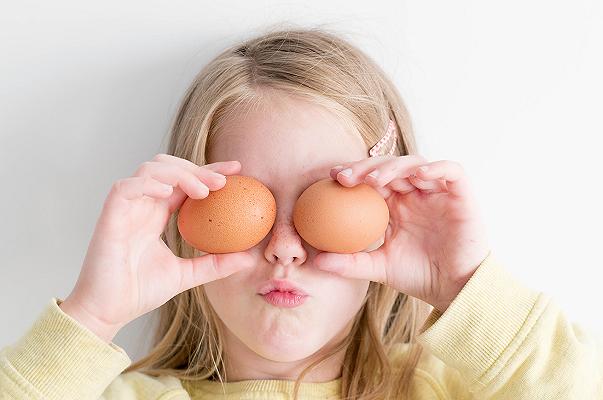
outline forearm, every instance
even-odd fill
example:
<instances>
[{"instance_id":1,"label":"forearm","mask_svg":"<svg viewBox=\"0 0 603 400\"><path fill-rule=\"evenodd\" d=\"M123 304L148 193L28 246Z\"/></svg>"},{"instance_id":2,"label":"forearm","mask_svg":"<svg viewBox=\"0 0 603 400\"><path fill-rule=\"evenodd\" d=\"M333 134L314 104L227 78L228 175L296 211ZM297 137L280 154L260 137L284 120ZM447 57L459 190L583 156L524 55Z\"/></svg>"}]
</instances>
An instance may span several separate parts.
<instances>
[{"instance_id":1,"label":"forearm","mask_svg":"<svg viewBox=\"0 0 603 400\"><path fill-rule=\"evenodd\" d=\"M476 273L444 312L434 310L421 330L418 342L449 366L451 371L460 371L463 382L452 385L451 380L441 379L449 385L448 391L455 398L467 398L497 400L548 398L568 399L573 398L603 398L603 340L572 324L553 300L546 294L530 289L517 280L494 259L490 258Z\"/></svg>"}]
</instances>

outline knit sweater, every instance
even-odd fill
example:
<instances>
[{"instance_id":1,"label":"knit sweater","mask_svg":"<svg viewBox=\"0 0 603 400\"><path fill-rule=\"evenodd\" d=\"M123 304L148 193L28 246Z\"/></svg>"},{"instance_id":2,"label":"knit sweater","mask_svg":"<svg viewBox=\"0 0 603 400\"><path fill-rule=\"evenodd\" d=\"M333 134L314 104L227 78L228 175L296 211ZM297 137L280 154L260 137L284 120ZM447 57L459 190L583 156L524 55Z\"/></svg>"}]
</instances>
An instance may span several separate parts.
<instances>
[{"instance_id":1,"label":"knit sweater","mask_svg":"<svg viewBox=\"0 0 603 400\"><path fill-rule=\"evenodd\" d=\"M513 399L603 399L603 340L570 321L551 297L525 286L507 271L491 251L444 313L433 309L422 326L417 341L425 347L411 384L412 399L490 399L494 400ZM58 308L57 298L53 298L26 334L14 344L0 350L0 399L107 400L290 399L293 392L293 380L247 380L222 384L215 381L184 381L168 376L153 377L137 371L124 373L131 360L123 349L113 343L106 343ZM341 395L341 377L333 381L301 384L300 399L338 399ZM409 345L400 343L391 354L394 363L402 363Z\"/></svg>"}]
</instances>

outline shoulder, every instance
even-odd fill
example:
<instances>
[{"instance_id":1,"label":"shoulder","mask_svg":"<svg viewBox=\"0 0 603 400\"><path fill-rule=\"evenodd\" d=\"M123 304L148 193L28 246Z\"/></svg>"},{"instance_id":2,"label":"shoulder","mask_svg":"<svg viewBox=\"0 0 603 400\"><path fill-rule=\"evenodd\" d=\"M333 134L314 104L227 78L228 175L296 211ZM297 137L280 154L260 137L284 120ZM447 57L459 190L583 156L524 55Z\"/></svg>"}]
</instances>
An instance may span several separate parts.
<instances>
[{"instance_id":1,"label":"shoulder","mask_svg":"<svg viewBox=\"0 0 603 400\"><path fill-rule=\"evenodd\" d=\"M111 383L104 391L101 400L171 400L190 399L190 397L184 388L178 378L171 376L161 376L157 377L149 375L139 371L129 371L121 374L115 379Z\"/></svg>"},{"instance_id":2,"label":"shoulder","mask_svg":"<svg viewBox=\"0 0 603 400\"><path fill-rule=\"evenodd\" d=\"M441 360L425 349L423 349L420 357L414 372L412 383L413 388L412 392L417 394L416 398L435 398L440 399L459 398L457 399L466 398L467 394L460 372L446 364ZM407 362L410 351L410 345L407 343L398 343L392 347L389 356L394 368L402 367Z\"/></svg>"}]
</instances>

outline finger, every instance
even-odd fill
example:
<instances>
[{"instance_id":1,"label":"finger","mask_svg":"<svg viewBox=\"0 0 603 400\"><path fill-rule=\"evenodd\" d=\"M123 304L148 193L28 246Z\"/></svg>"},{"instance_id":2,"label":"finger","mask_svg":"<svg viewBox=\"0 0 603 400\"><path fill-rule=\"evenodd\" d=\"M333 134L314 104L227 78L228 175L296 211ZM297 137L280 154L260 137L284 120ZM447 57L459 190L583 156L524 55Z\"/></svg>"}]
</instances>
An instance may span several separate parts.
<instances>
[{"instance_id":1,"label":"finger","mask_svg":"<svg viewBox=\"0 0 603 400\"><path fill-rule=\"evenodd\" d=\"M418 156L400 156L377 165L368 170L361 176L366 183L376 186L384 186L396 179L405 179L412 175L416 168L427 163L424 157Z\"/></svg>"},{"instance_id":2,"label":"finger","mask_svg":"<svg viewBox=\"0 0 603 400\"><path fill-rule=\"evenodd\" d=\"M417 177L424 181L443 180L447 191L453 195L461 197L469 197L471 193L470 183L462 165L456 162L448 160L441 160L425 164L426 170L419 168L416 170Z\"/></svg>"},{"instance_id":3,"label":"finger","mask_svg":"<svg viewBox=\"0 0 603 400\"><path fill-rule=\"evenodd\" d=\"M164 163L170 163L179 166L188 170L204 182L208 179L214 182L215 186L206 183L210 190L217 190L223 187L225 183L223 183L225 175L231 175L239 173L241 169L241 163L236 160L216 162L199 166L190 160L164 153L159 153L153 159L153 161ZM173 195L169 201L169 207L171 213L181 206L188 196L180 189L176 188Z\"/></svg>"},{"instance_id":4,"label":"finger","mask_svg":"<svg viewBox=\"0 0 603 400\"><path fill-rule=\"evenodd\" d=\"M371 166L375 166L388 160L395 158L397 156L387 155L379 156L371 157L363 159L356 161L345 163L340 164L331 168L330 175L332 179L337 180L339 173L343 171L348 168L350 168L355 172L357 172L363 168L367 168Z\"/></svg>"},{"instance_id":5,"label":"finger","mask_svg":"<svg viewBox=\"0 0 603 400\"><path fill-rule=\"evenodd\" d=\"M412 175L407 178L409 183L410 183L418 189L427 192L440 192L444 191L441 182L435 181L425 181L420 179L413 175Z\"/></svg>"},{"instance_id":6,"label":"finger","mask_svg":"<svg viewBox=\"0 0 603 400\"><path fill-rule=\"evenodd\" d=\"M177 163L151 161L147 161L142 164L136 172L135 175L141 175L148 171L155 171L162 170L166 168L175 173L181 170L186 172L186 174L191 181L195 181L194 177L201 181L205 186L211 190L217 190L223 187L226 180L225 175L215 172L207 168L199 167L182 166Z\"/></svg>"},{"instance_id":7,"label":"finger","mask_svg":"<svg viewBox=\"0 0 603 400\"><path fill-rule=\"evenodd\" d=\"M164 198L168 197L172 194L173 188L171 185L164 184L149 176L142 177L133 177L121 179L115 182L113 189L119 196L125 199L130 200L138 199L145 195L154 198Z\"/></svg>"},{"instance_id":8,"label":"finger","mask_svg":"<svg viewBox=\"0 0 603 400\"><path fill-rule=\"evenodd\" d=\"M230 175L239 173L241 169L241 163L235 159L231 161L227 161L217 162L209 164L203 165L202 168L206 168L219 173L226 175Z\"/></svg>"},{"instance_id":9,"label":"finger","mask_svg":"<svg viewBox=\"0 0 603 400\"><path fill-rule=\"evenodd\" d=\"M143 163L135 173L135 176L150 176L160 181L160 182L174 186L178 186L186 192L189 197L198 198L203 198L208 196L210 190L217 190L225 185L225 176L206 170L202 172L201 176L195 175L188 170L177 165L173 164L149 161Z\"/></svg>"},{"instance_id":10,"label":"finger","mask_svg":"<svg viewBox=\"0 0 603 400\"><path fill-rule=\"evenodd\" d=\"M378 249L370 252L360 252L349 254L343 254L326 252L322 252L315 256L314 263L316 267L322 270L335 273L343 277L358 279L369 280L386 284L387 282L386 263L384 262L385 256L382 250Z\"/></svg>"},{"instance_id":11,"label":"finger","mask_svg":"<svg viewBox=\"0 0 603 400\"><path fill-rule=\"evenodd\" d=\"M365 178L365 182L376 188L381 187L389 187L401 193L408 193L414 190L419 189L425 192L429 192L434 193L447 191L445 183L436 180L426 181L414 175L418 167L427 164L422 157L411 159L400 157L395 158L378 165L371 171L366 174Z\"/></svg>"},{"instance_id":12,"label":"finger","mask_svg":"<svg viewBox=\"0 0 603 400\"><path fill-rule=\"evenodd\" d=\"M393 190L387 187L382 187L376 186L378 187L372 187L378 192L379 192L384 199L388 199L391 195Z\"/></svg>"},{"instance_id":13,"label":"finger","mask_svg":"<svg viewBox=\"0 0 603 400\"><path fill-rule=\"evenodd\" d=\"M224 278L232 274L254 266L255 262L253 256L246 252L234 252L236 253L209 254L189 259L177 257L178 263L181 270L181 279L180 292L218 279Z\"/></svg>"},{"instance_id":14,"label":"finger","mask_svg":"<svg viewBox=\"0 0 603 400\"><path fill-rule=\"evenodd\" d=\"M408 178L396 178L389 182L385 187L399 193L406 194L418 189L417 187L410 182L409 182Z\"/></svg>"},{"instance_id":15,"label":"finger","mask_svg":"<svg viewBox=\"0 0 603 400\"><path fill-rule=\"evenodd\" d=\"M424 164L428 161L423 157L419 155L407 155L403 156L378 156L365 159L353 163L342 165L344 169L336 173L336 178L342 185L350 187L362 182L370 184L374 187L384 186L392 180L398 177L406 177L417 167ZM352 170L349 176L345 175L346 169ZM366 178L370 173L374 174L370 177ZM335 174L336 169L330 173Z\"/></svg>"},{"instance_id":16,"label":"finger","mask_svg":"<svg viewBox=\"0 0 603 400\"><path fill-rule=\"evenodd\" d=\"M240 171L241 165L237 160L217 162L200 166L189 160L164 153L158 153L153 159L153 161L175 164L187 169L193 173L196 174L205 170L209 170L224 175L228 175L237 173Z\"/></svg>"},{"instance_id":17,"label":"finger","mask_svg":"<svg viewBox=\"0 0 603 400\"><path fill-rule=\"evenodd\" d=\"M222 175L206 170L196 175L174 163L148 161L143 163L135 173L136 176L150 176L162 182L170 185L174 187L173 193L168 200L168 209L171 214L180 207L188 197L199 199L206 198L209 194L209 190L217 190L225 186L226 178Z\"/></svg>"}]
</instances>

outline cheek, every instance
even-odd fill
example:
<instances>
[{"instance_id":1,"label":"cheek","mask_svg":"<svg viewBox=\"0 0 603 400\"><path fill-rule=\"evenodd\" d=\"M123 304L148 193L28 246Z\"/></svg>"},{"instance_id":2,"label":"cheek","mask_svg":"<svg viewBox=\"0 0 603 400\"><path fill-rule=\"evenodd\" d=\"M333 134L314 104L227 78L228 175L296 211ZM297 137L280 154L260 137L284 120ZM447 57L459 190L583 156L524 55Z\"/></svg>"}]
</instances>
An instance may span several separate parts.
<instances>
[{"instance_id":1,"label":"cheek","mask_svg":"<svg viewBox=\"0 0 603 400\"><path fill-rule=\"evenodd\" d=\"M237 307L238 303L237 299L241 296L241 283L238 282L237 278L234 274L230 276L204 284L204 290L211 305L221 319L227 314Z\"/></svg>"},{"instance_id":2,"label":"cheek","mask_svg":"<svg viewBox=\"0 0 603 400\"><path fill-rule=\"evenodd\" d=\"M339 278L337 283L331 286L321 294L320 300L316 305L316 310L320 315L324 329L332 332L342 330L353 319L362 307L370 282L366 280L351 279Z\"/></svg>"}]
</instances>

